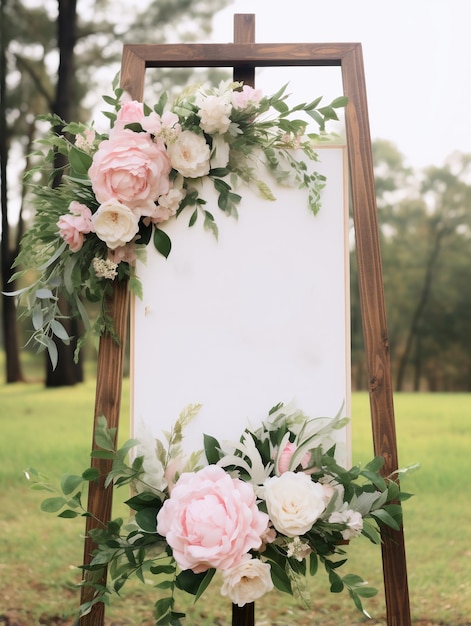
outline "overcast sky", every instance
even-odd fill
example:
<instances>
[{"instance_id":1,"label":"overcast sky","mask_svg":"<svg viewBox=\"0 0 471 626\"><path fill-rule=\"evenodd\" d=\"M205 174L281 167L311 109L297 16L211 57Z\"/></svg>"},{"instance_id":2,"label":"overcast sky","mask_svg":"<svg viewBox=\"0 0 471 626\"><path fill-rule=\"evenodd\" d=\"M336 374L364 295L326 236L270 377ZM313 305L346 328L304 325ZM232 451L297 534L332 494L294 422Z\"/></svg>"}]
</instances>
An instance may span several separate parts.
<instances>
[{"instance_id":1,"label":"overcast sky","mask_svg":"<svg viewBox=\"0 0 471 626\"><path fill-rule=\"evenodd\" d=\"M336 0L332 3L316 0L293 0L283 3L272 0L237 0L215 16L212 40L224 43L233 40L233 13L254 13L256 17L256 42L357 42L362 43L372 138L390 139L405 156L408 164L419 168L431 165L442 165L447 156L456 150L471 154L471 50L469 45L471 24L471 0ZM290 69L283 73L278 67L269 78L261 76L257 83L263 82L263 87L273 81L273 91L289 79L292 93L302 99L324 94L327 99L341 94L340 68L319 68L320 78L315 84ZM303 92L307 83L310 87L306 96Z\"/></svg>"}]
</instances>

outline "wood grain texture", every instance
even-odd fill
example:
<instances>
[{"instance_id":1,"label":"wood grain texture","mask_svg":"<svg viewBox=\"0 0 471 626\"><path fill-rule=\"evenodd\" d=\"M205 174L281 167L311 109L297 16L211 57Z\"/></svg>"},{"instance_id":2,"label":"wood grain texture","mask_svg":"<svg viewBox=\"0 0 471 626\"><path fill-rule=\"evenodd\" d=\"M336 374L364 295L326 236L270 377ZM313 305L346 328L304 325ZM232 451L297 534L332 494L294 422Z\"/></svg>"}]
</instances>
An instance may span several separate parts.
<instances>
[{"instance_id":1,"label":"wood grain texture","mask_svg":"<svg viewBox=\"0 0 471 626\"><path fill-rule=\"evenodd\" d=\"M106 417L109 428L116 428L115 444L118 432L123 373L124 354L129 313L129 294L127 281L113 283L113 290L106 303L114 322L116 334L120 340L119 345L109 333L101 336L99 348L95 404L94 426L93 433L97 425L98 417L102 415ZM112 461L92 458L91 466L98 469L102 478L98 481L89 483L88 510L93 517L86 517L86 537L84 543L84 565L91 562L94 545L89 536L89 531L100 526L99 519L104 526L111 518L113 488L104 488L104 477L111 471ZM104 622L104 603L97 603L92 608L91 612L80 620L80 626L101 626ZM81 592L81 603L89 601L93 598L94 592L93 588L84 586ZM106 585L106 571L99 582ZM94 439L92 445L92 450L97 449ZM90 580L85 572L84 581Z\"/></svg>"},{"instance_id":2,"label":"wood grain texture","mask_svg":"<svg viewBox=\"0 0 471 626\"><path fill-rule=\"evenodd\" d=\"M375 454L385 458L383 473L386 477L398 468L398 461L387 329L374 178L365 81L361 45L355 48L342 59L342 74L345 94L349 99L346 114L347 145L348 149L361 308L364 339L369 380L369 390L373 439ZM404 537L403 530L383 533L382 555L388 626L410 626L411 622Z\"/></svg>"}]
</instances>

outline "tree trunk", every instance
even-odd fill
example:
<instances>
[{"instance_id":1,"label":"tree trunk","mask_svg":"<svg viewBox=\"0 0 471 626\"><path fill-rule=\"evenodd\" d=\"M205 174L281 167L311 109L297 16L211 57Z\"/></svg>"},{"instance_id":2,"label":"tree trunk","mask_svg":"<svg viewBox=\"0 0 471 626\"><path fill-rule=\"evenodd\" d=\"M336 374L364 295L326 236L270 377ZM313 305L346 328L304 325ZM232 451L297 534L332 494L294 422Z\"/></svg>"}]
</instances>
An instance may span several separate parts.
<instances>
[{"instance_id":1,"label":"tree trunk","mask_svg":"<svg viewBox=\"0 0 471 626\"><path fill-rule=\"evenodd\" d=\"M9 283L12 273L11 266L14 259L10 245L10 233L8 213L7 174L8 150L8 135L6 119L6 42L4 6L6 0L1 0L0 7L0 121L0 148L1 214L2 233L0 245L1 267L1 278L2 292L14 291L14 283ZM6 383L21 382L23 379L19 355L19 345L17 329L17 314L15 298L8 296L2 296L3 311L2 320L5 353Z\"/></svg>"},{"instance_id":2,"label":"tree trunk","mask_svg":"<svg viewBox=\"0 0 471 626\"><path fill-rule=\"evenodd\" d=\"M398 372L396 386L396 391L401 391L404 383L406 369L408 364L411 351L418 332L420 323L425 307L427 303L431 288L434 269L436 263L438 259L441 245L441 240L445 233L443 229L437 231L432 249L427 265L423 286L411 323L403 353L399 360Z\"/></svg>"},{"instance_id":3,"label":"tree trunk","mask_svg":"<svg viewBox=\"0 0 471 626\"><path fill-rule=\"evenodd\" d=\"M58 0L58 10L57 31L59 55L59 64L55 103L54 101L53 112L66 121L71 121L75 108L74 87L74 49L77 37L76 30L77 19L76 10L76 0ZM49 360L46 356L46 387L53 387L73 385L83 379L80 367L78 370L73 360L75 347L75 340L69 346L54 338L58 349L58 365L54 371ZM66 157L56 152L54 164L55 169L59 171L67 164ZM73 322L64 324L70 335L78 328L73 329ZM67 315L69 307L65 301L61 303L61 312ZM53 186L59 186L61 177L59 173L53 182ZM57 132L61 132L62 128L57 128ZM68 321L63 319L63 323Z\"/></svg>"}]
</instances>

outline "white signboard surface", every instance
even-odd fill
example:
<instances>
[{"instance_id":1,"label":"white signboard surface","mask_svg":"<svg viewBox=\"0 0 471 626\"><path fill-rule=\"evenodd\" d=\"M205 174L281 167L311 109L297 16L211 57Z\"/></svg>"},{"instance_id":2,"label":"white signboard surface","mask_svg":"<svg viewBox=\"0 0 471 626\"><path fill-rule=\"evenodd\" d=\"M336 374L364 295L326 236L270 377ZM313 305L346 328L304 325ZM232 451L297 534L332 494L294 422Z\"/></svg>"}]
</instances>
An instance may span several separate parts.
<instances>
[{"instance_id":1,"label":"white signboard surface","mask_svg":"<svg viewBox=\"0 0 471 626\"><path fill-rule=\"evenodd\" d=\"M225 216L217 207L215 193L211 185L200 195L208 201L206 207L214 216L219 229L219 240L203 229L202 219L189 229L185 213L163 226L172 239L172 251L167 260L149 245L146 263L137 264L137 273L143 285L143 300L134 299L131 334L132 413L134 435L138 433L141 421L157 437L170 428L185 405L201 402L202 410L187 430L185 447L188 451L202 448L202 434L207 433L221 440L237 440L247 426L257 426L277 403L293 403L311 417L335 415L344 402L343 413L348 415L350 388L348 248L345 149L341 147L320 148L316 168L328 178L319 213L315 218L308 209L306 191L270 185L277 199L274 203L260 198L256 192L246 188L236 190L242 195L238 220Z\"/></svg>"}]
</instances>

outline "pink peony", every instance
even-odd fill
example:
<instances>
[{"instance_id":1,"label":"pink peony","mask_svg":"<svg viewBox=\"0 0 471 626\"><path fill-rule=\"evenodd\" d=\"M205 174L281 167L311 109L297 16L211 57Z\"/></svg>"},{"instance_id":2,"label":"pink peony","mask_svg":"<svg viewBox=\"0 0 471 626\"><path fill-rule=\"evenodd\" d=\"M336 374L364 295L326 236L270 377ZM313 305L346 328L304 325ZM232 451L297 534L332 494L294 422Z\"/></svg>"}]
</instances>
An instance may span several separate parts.
<instances>
[{"instance_id":1,"label":"pink peony","mask_svg":"<svg viewBox=\"0 0 471 626\"><path fill-rule=\"evenodd\" d=\"M60 235L68 244L72 252L77 252L83 247L84 235L94 230L91 220L92 215L90 209L77 201L72 201L69 206L69 213L60 217L57 223Z\"/></svg>"},{"instance_id":2,"label":"pink peony","mask_svg":"<svg viewBox=\"0 0 471 626\"><path fill-rule=\"evenodd\" d=\"M167 541L172 548L174 558L182 570L190 569L198 574L211 568L226 569L236 566L250 550L259 548L262 542L261 537L268 525L268 516L257 508L255 494L250 484L233 478L217 465L210 465L197 472L182 474L157 516L157 530Z\"/></svg>"},{"instance_id":3,"label":"pink peony","mask_svg":"<svg viewBox=\"0 0 471 626\"><path fill-rule=\"evenodd\" d=\"M154 202L159 196L167 193L170 188L169 174L171 169L170 162L165 151L159 145L155 144L147 133L137 133L128 129L118 130L111 134L109 139L102 142L94 156L92 164L89 170L89 174L93 189L97 199L102 204L109 201L119 202L129 207L138 217L152 214L155 207Z\"/></svg>"}]
</instances>

